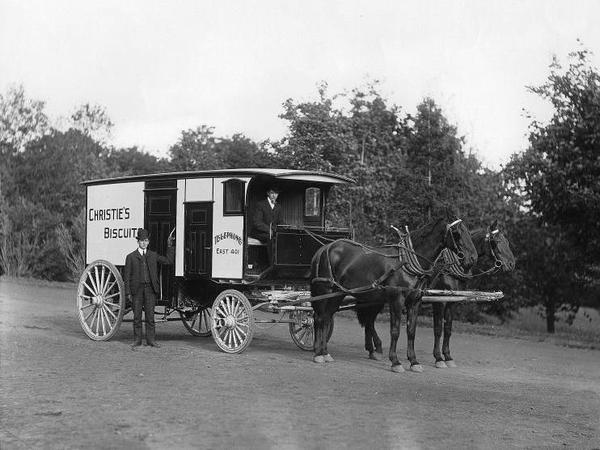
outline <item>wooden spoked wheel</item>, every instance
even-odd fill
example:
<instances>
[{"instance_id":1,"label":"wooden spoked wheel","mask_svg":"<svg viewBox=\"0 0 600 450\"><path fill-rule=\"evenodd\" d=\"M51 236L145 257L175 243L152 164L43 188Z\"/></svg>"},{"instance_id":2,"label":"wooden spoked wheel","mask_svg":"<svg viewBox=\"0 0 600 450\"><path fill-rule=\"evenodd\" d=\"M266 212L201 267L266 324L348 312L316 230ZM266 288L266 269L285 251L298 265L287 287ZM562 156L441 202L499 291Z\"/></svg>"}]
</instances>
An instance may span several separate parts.
<instances>
[{"instance_id":1,"label":"wooden spoked wheel","mask_svg":"<svg viewBox=\"0 0 600 450\"><path fill-rule=\"evenodd\" d=\"M230 289L222 292L218 295L213 303L211 314L211 331L214 339L218 347L226 353L241 353L247 348L253 337L255 324L252 307L245 295L238 291Z\"/></svg>"},{"instance_id":2,"label":"wooden spoked wheel","mask_svg":"<svg viewBox=\"0 0 600 450\"><path fill-rule=\"evenodd\" d=\"M180 315L184 326L188 331L188 332L194 336L203 337L211 336L211 306L202 306L190 311L180 311Z\"/></svg>"},{"instance_id":3,"label":"wooden spoked wheel","mask_svg":"<svg viewBox=\"0 0 600 450\"><path fill-rule=\"evenodd\" d=\"M294 311L290 313L290 319L295 321L289 324L289 332L294 343L301 349L305 351L312 351L314 344L314 321L313 317L314 315L312 311ZM333 320L328 334L327 341L330 339L333 332Z\"/></svg>"},{"instance_id":4,"label":"wooden spoked wheel","mask_svg":"<svg viewBox=\"0 0 600 450\"><path fill-rule=\"evenodd\" d=\"M93 340L102 341L109 340L118 330L122 321L125 309L125 296L123 280L117 268L110 262L103 260L97 260L87 266L79 280L77 296L77 313L82 328L88 337Z\"/></svg>"}]
</instances>

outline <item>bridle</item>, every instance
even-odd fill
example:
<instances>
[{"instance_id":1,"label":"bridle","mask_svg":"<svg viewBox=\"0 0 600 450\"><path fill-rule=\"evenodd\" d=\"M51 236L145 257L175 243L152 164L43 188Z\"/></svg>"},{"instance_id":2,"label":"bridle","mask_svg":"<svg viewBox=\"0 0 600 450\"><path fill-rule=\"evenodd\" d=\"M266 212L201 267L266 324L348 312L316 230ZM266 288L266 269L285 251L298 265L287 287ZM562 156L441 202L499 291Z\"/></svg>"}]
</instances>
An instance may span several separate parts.
<instances>
[{"instance_id":1,"label":"bridle","mask_svg":"<svg viewBox=\"0 0 600 450\"><path fill-rule=\"evenodd\" d=\"M398 249L398 261L403 264L407 272L413 275L421 276L430 276L444 270L449 266L455 265L456 261L449 261L444 257L446 250L450 251L450 248L445 248L439 253L434 262L430 261L422 255L420 255L414 250L408 227L405 225L405 232L402 232L391 224L391 228L395 230L400 238L400 242L396 246ZM457 252L451 251L453 255L461 261L464 259L464 253L460 250L453 233L455 227L461 223L463 219L458 219L446 225L445 230L444 240L445 242L449 234L453 245ZM420 263L418 258L428 261L430 265L430 269L424 269Z\"/></svg>"},{"instance_id":2,"label":"bridle","mask_svg":"<svg viewBox=\"0 0 600 450\"><path fill-rule=\"evenodd\" d=\"M497 250L494 249L494 244L498 245L497 241L495 240L495 236L499 234L499 230L497 229L492 231L485 234L485 240L489 246L490 252L494 259L494 266L483 273L494 273L500 270L504 264L498 254Z\"/></svg>"},{"instance_id":3,"label":"bridle","mask_svg":"<svg viewBox=\"0 0 600 450\"><path fill-rule=\"evenodd\" d=\"M464 252L461 251L455 239L454 234L455 228L458 224L462 223L462 219L458 219L454 221L453 222L446 225L446 236L449 234L452 240L452 244L453 244L456 251L454 252L458 258L461 262L464 258Z\"/></svg>"}]
</instances>

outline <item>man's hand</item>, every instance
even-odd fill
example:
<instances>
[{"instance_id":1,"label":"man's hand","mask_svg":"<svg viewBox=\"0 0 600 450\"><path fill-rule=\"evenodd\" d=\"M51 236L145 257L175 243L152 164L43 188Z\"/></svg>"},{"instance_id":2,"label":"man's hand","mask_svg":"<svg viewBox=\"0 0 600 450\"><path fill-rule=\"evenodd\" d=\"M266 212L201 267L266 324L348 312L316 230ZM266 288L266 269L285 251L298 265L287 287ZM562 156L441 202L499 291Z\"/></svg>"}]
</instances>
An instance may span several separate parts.
<instances>
[{"instance_id":1,"label":"man's hand","mask_svg":"<svg viewBox=\"0 0 600 450\"><path fill-rule=\"evenodd\" d=\"M168 248L169 247L173 247L175 241L175 237L174 236L170 236L167 241Z\"/></svg>"}]
</instances>

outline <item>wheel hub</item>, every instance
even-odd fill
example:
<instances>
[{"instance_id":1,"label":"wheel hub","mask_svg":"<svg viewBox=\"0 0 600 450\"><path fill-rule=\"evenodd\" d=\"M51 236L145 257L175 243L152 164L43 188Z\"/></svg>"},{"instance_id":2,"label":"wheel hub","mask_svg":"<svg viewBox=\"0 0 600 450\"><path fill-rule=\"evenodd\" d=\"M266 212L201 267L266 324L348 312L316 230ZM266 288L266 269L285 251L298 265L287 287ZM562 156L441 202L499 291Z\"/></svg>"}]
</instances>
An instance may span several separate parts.
<instances>
[{"instance_id":1,"label":"wheel hub","mask_svg":"<svg viewBox=\"0 0 600 450\"><path fill-rule=\"evenodd\" d=\"M93 297L92 302L94 305L101 306L104 304L104 300L102 296L101 295L97 295Z\"/></svg>"},{"instance_id":2,"label":"wheel hub","mask_svg":"<svg viewBox=\"0 0 600 450\"><path fill-rule=\"evenodd\" d=\"M237 324L237 322L234 316L230 315L227 315L224 319L223 324L224 322L224 326L231 329L231 328L235 328Z\"/></svg>"}]
</instances>

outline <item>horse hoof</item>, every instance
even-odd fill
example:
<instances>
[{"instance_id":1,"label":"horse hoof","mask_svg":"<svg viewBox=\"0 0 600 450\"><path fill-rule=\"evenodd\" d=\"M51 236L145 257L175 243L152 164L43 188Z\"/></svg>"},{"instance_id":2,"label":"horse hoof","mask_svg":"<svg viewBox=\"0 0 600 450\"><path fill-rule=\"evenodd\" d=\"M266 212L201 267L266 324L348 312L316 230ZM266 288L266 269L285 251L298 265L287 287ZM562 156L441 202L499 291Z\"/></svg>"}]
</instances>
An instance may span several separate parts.
<instances>
[{"instance_id":1,"label":"horse hoof","mask_svg":"<svg viewBox=\"0 0 600 450\"><path fill-rule=\"evenodd\" d=\"M325 359L323 355L318 355L313 357L313 361L316 363L324 363L325 361Z\"/></svg>"},{"instance_id":2,"label":"horse hoof","mask_svg":"<svg viewBox=\"0 0 600 450\"><path fill-rule=\"evenodd\" d=\"M455 360L448 360L445 362L447 367L452 368L456 368L457 366L455 362L453 361Z\"/></svg>"},{"instance_id":3,"label":"horse hoof","mask_svg":"<svg viewBox=\"0 0 600 450\"><path fill-rule=\"evenodd\" d=\"M329 354L325 354L327 355L323 355L324 362L334 362L334 358Z\"/></svg>"},{"instance_id":4,"label":"horse hoof","mask_svg":"<svg viewBox=\"0 0 600 450\"><path fill-rule=\"evenodd\" d=\"M383 359L383 354L381 353L374 352L370 352L369 355L369 359L370 359L374 360L379 361Z\"/></svg>"},{"instance_id":5,"label":"horse hoof","mask_svg":"<svg viewBox=\"0 0 600 450\"><path fill-rule=\"evenodd\" d=\"M400 364L393 366L391 368L392 371L397 373L401 373L405 372L405 371L402 365Z\"/></svg>"},{"instance_id":6,"label":"horse hoof","mask_svg":"<svg viewBox=\"0 0 600 450\"><path fill-rule=\"evenodd\" d=\"M410 369L412 372L421 373L423 372L423 366L419 364L413 364L415 365L411 365Z\"/></svg>"},{"instance_id":7,"label":"horse hoof","mask_svg":"<svg viewBox=\"0 0 600 450\"><path fill-rule=\"evenodd\" d=\"M442 361L436 361L435 366L437 368L448 368L446 362Z\"/></svg>"}]
</instances>

